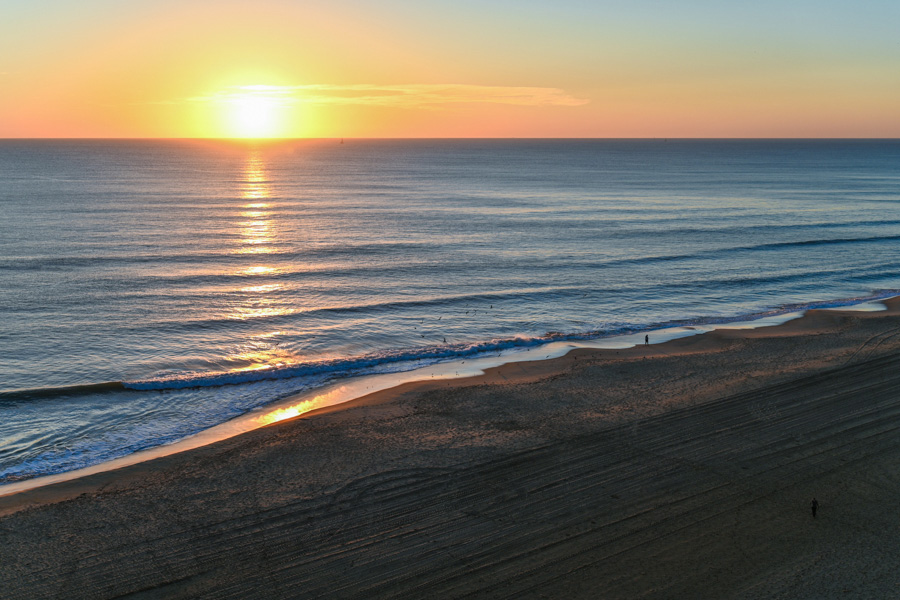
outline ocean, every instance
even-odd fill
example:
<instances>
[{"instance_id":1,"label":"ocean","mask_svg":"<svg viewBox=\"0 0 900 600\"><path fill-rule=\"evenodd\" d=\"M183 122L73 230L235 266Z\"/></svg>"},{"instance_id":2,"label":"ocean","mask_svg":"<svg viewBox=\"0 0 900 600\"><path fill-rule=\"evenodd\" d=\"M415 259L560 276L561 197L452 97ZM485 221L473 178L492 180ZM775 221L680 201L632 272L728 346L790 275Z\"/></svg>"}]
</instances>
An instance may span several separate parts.
<instances>
[{"instance_id":1,"label":"ocean","mask_svg":"<svg viewBox=\"0 0 900 600\"><path fill-rule=\"evenodd\" d=\"M1 140L0 153L0 484L65 472L173 442L296 394L343 379L540 346L554 341L599 339L674 326L747 320L815 307L843 306L900 294L900 141L892 140L661 140L303 140L266 143L176 140Z\"/></svg>"}]
</instances>

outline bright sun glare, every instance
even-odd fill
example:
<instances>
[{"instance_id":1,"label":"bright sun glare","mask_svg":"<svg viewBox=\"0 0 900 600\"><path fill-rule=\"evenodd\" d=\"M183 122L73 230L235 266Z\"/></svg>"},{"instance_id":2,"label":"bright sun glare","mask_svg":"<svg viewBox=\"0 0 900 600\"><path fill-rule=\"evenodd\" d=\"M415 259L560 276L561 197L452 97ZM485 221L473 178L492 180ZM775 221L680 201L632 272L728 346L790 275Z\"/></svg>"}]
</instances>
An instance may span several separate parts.
<instances>
[{"instance_id":1,"label":"bright sun glare","mask_svg":"<svg viewBox=\"0 0 900 600\"><path fill-rule=\"evenodd\" d=\"M283 120L283 107L277 98L256 94L247 94L230 99L227 113L228 127L232 136L247 138L258 138L277 137L282 134Z\"/></svg>"}]
</instances>

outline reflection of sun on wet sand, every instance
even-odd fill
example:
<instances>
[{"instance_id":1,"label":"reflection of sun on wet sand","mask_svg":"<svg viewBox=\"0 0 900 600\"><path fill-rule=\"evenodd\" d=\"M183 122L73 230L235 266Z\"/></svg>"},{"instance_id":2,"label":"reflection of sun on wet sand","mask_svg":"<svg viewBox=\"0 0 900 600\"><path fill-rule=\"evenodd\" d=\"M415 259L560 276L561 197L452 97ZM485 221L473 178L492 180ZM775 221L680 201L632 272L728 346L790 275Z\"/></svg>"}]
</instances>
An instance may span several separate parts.
<instances>
[{"instance_id":1,"label":"reflection of sun on wet sand","mask_svg":"<svg viewBox=\"0 0 900 600\"><path fill-rule=\"evenodd\" d=\"M628 349L575 352L556 360L509 364L469 380L414 383L284 421L205 448L0 499L0 584L4 597L112 597L134 593L150 597L331 597L680 598L691 597L896 597L896 500L900 491L900 322L895 301L890 312L850 314L820 310L775 328L729 330ZM272 416L273 421L310 409L305 403ZM814 496L819 504L815 520L809 510Z\"/></svg>"},{"instance_id":2,"label":"reflection of sun on wet sand","mask_svg":"<svg viewBox=\"0 0 900 600\"><path fill-rule=\"evenodd\" d=\"M257 419L259 423L268 425L276 422L294 418L319 408L321 403L316 399L312 399L293 405L275 410L267 413Z\"/></svg>"}]
</instances>

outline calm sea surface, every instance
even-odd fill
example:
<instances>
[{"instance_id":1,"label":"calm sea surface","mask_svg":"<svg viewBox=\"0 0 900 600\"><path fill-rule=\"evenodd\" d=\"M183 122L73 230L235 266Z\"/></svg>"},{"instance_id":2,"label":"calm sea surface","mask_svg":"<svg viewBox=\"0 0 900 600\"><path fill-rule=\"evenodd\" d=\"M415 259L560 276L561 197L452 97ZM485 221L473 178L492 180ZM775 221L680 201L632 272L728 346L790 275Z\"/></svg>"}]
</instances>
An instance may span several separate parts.
<instances>
[{"instance_id":1,"label":"calm sea surface","mask_svg":"<svg viewBox=\"0 0 900 600\"><path fill-rule=\"evenodd\" d=\"M347 376L407 369L433 362L566 338L595 338L683 323L705 323L898 294L900 279L900 141L375 141L291 141L269 145L180 141L0 141L0 483L70 470L176 440L289 395Z\"/></svg>"}]
</instances>

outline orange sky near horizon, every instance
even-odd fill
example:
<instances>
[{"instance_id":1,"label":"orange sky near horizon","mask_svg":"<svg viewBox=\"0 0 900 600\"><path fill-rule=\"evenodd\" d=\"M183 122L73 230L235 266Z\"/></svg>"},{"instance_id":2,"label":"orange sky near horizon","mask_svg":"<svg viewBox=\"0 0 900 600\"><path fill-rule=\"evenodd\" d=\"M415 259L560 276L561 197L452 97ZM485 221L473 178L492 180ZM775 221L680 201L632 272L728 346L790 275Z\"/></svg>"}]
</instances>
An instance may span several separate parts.
<instances>
[{"instance_id":1,"label":"orange sky near horizon","mask_svg":"<svg viewBox=\"0 0 900 600\"><path fill-rule=\"evenodd\" d=\"M273 0L217 2L202 0L115 3L111 0L7 2L0 28L0 137L851 137L900 137L900 46L895 41L900 9L890 2L755 2L752 6L697 0L673 5L649 0L630 2L494 2L490 3L387 0L378 3L355 0L297 3Z\"/></svg>"}]
</instances>

